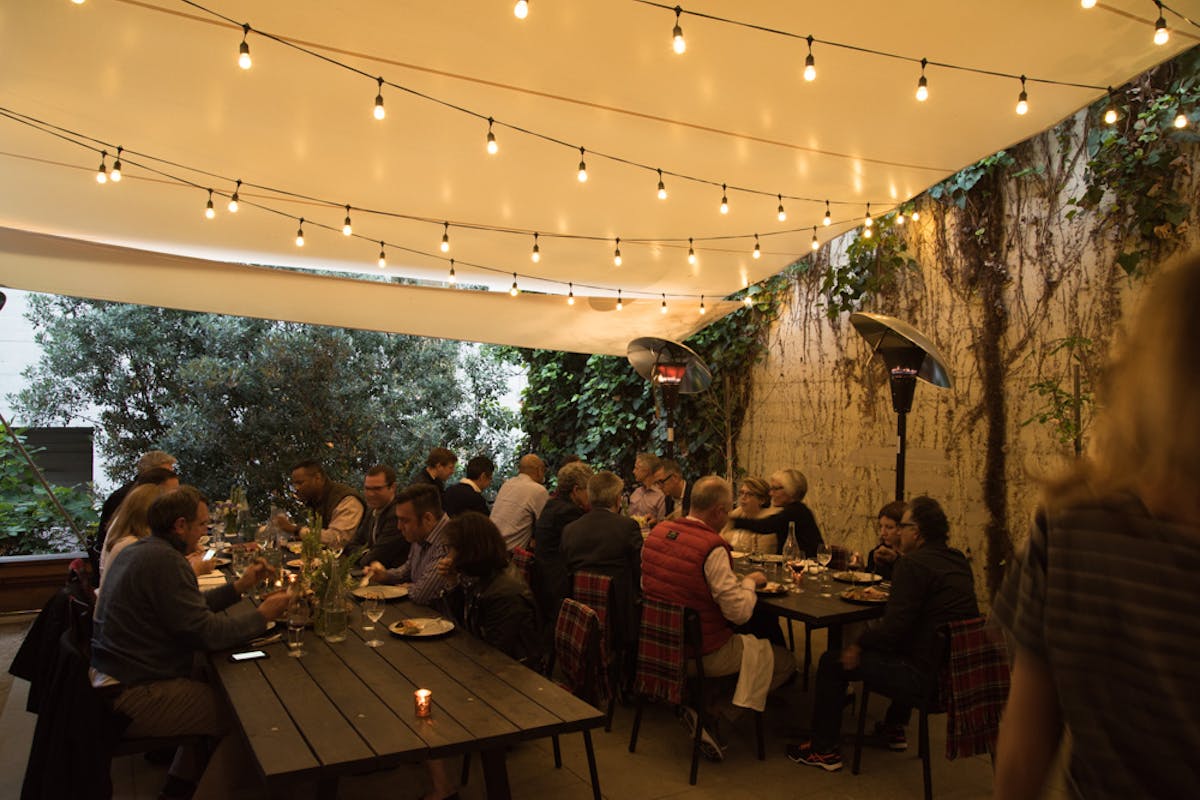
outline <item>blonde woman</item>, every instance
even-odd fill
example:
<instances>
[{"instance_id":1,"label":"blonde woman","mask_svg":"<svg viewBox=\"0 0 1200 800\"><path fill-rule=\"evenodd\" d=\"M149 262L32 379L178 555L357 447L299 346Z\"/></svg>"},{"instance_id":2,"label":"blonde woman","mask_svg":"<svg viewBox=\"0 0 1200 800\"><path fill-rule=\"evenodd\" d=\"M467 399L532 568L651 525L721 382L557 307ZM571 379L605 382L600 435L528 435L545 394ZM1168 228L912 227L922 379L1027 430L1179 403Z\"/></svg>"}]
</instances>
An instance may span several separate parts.
<instances>
[{"instance_id":1,"label":"blonde woman","mask_svg":"<svg viewBox=\"0 0 1200 800\"><path fill-rule=\"evenodd\" d=\"M774 533L758 533L744 528L741 523L743 519L760 519L779 513L779 509L770 507L770 494L767 480L752 476L743 479L739 486L737 507L729 514L729 520L721 534L734 550L743 551L747 553L776 553L780 546Z\"/></svg>"},{"instance_id":2,"label":"blonde woman","mask_svg":"<svg viewBox=\"0 0 1200 800\"><path fill-rule=\"evenodd\" d=\"M777 513L759 518L749 518L741 520L739 527L761 534L773 534L776 538L776 553L781 551L789 531L789 525L794 524L797 544L806 557L813 558L823 540L811 510L802 502L808 491L808 482L803 473L796 469L783 469L772 474L767 483L773 509L778 509Z\"/></svg>"},{"instance_id":3,"label":"blonde woman","mask_svg":"<svg viewBox=\"0 0 1200 800\"><path fill-rule=\"evenodd\" d=\"M148 510L156 498L166 490L164 486L153 484L142 484L129 492L119 506L108 528L104 545L101 550L100 561L100 582L98 590L103 587L104 579L109 567L125 548L137 541L151 535L147 518ZM197 575L204 574L212 571L214 567L213 560L205 561L196 554L189 554L188 559Z\"/></svg>"}]
</instances>

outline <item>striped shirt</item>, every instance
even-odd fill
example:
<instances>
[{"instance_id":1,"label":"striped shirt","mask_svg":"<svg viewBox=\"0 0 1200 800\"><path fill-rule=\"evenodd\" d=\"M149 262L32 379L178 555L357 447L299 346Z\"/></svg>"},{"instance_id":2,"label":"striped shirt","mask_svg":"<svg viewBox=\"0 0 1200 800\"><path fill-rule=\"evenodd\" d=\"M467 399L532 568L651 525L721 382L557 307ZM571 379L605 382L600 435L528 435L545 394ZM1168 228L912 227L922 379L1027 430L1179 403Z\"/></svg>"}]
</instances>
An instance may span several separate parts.
<instances>
[{"instance_id":1,"label":"striped shirt","mask_svg":"<svg viewBox=\"0 0 1200 800\"><path fill-rule=\"evenodd\" d=\"M1038 513L1025 552L1016 562L994 601L993 616L1010 631L1018 646L1047 662L1052 673L1064 722L1073 737L1068 781L1076 798L1200 797L1200 690L1196 685L1200 655L1200 530L1154 518L1138 499L1128 494L1102 499L1093 499Z\"/></svg>"}]
</instances>

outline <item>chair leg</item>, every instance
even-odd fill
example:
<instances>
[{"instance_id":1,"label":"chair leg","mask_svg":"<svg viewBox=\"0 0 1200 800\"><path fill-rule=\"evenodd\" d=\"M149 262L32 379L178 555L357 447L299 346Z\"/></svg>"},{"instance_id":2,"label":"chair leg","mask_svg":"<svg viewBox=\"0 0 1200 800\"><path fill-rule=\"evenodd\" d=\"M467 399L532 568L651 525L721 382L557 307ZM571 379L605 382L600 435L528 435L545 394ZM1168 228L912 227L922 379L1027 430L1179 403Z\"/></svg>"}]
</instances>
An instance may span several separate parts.
<instances>
[{"instance_id":1,"label":"chair leg","mask_svg":"<svg viewBox=\"0 0 1200 800\"><path fill-rule=\"evenodd\" d=\"M765 760L765 738L764 733L763 712L754 711L755 719L756 734L757 742L757 752L758 760Z\"/></svg>"},{"instance_id":2,"label":"chair leg","mask_svg":"<svg viewBox=\"0 0 1200 800\"><path fill-rule=\"evenodd\" d=\"M644 698L639 694L636 703L636 707L634 720L628 750L631 753L635 752L636 745L640 727L644 705Z\"/></svg>"},{"instance_id":3,"label":"chair leg","mask_svg":"<svg viewBox=\"0 0 1200 800\"><path fill-rule=\"evenodd\" d=\"M552 735L552 745L555 768L560 770L562 766L562 762L559 738L557 735Z\"/></svg>"},{"instance_id":4,"label":"chair leg","mask_svg":"<svg viewBox=\"0 0 1200 800\"><path fill-rule=\"evenodd\" d=\"M869 696L869 691L865 683L862 686L861 706L859 711L854 752L852 763L852 773L856 775L860 773L860 767L862 747L865 733L865 728Z\"/></svg>"},{"instance_id":5,"label":"chair leg","mask_svg":"<svg viewBox=\"0 0 1200 800\"><path fill-rule=\"evenodd\" d=\"M787 618L788 640L788 646L790 651L794 653L795 649L794 631L792 618Z\"/></svg>"},{"instance_id":6,"label":"chair leg","mask_svg":"<svg viewBox=\"0 0 1200 800\"><path fill-rule=\"evenodd\" d=\"M590 730L584 729L583 734L593 793L594 800L602 800L594 751Z\"/></svg>"},{"instance_id":7,"label":"chair leg","mask_svg":"<svg viewBox=\"0 0 1200 800\"><path fill-rule=\"evenodd\" d=\"M697 725L693 741L692 758L689 780L689 785L695 785L697 781L699 761L701 750L700 746L702 734L706 721L706 717L703 711L703 696L701 692L701 703L697 709Z\"/></svg>"},{"instance_id":8,"label":"chair leg","mask_svg":"<svg viewBox=\"0 0 1200 800\"><path fill-rule=\"evenodd\" d=\"M616 698L615 690L609 693L610 694L606 711L605 732L608 733L612 731L612 724L614 715Z\"/></svg>"},{"instance_id":9,"label":"chair leg","mask_svg":"<svg viewBox=\"0 0 1200 800\"><path fill-rule=\"evenodd\" d=\"M468 782L470 773L470 769L471 753L469 752L464 754L460 777L460 786L466 786Z\"/></svg>"},{"instance_id":10,"label":"chair leg","mask_svg":"<svg viewBox=\"0 0 1200 800\"><path fill-rule=\"evenodd\" d=\"M922 709L919 718L919 748L920 746L923 767L924 795L925 800L932 800L931 767L931 759L929 743L928 713Z\"/></svg>"},{"instance_id":11,"label":"chair leg","mask_svg":"<svg viewBox=\"0 0 1200 800\"><path fill-rule=\"evenodd\" d=\"M809 676L811 665L811 629L806 622L805 627L805 648L804 655L803 678L802 683L803 691L807 692L809 688Z\"/></svg>"}]
</instances>

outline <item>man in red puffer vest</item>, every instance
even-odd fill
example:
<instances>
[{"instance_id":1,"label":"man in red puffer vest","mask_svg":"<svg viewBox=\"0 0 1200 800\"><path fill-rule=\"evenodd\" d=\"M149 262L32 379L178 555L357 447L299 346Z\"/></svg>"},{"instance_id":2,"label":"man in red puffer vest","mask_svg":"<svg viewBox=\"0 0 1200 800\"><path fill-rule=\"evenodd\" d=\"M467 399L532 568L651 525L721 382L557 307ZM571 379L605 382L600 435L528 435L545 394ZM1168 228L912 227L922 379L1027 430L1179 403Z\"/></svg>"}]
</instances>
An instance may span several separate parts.
<instances>
[{"instance_id":1,"label":"man in red puffer vest","mask_svg":"<svg viewBox=\"0 0 1200 800\"><path fill-rule=\"evenodd\" d=\"M729 545L717 532L723 528L732 507L732 492L728 482L718 476L708 476L697 481L692 492L689 516L659 523L644 543L642 553L642 590L646 597L681 605L695 610L699 616L702 634L702 662L706 676L715 677L737 674L741 670L744 642L734 629L750 620L757 598L755 590L766 584L766 575L756 571L740 579L733 571ZM774 645L771 649L773 661L770 688L776 689L795 672L795 660L788 650ZM703 750L710 759L721 760L724 751L713 730L702 733ZM698 722L695 711L685 707L681 714L693 731Z\"/></svg>"}]
</instances>

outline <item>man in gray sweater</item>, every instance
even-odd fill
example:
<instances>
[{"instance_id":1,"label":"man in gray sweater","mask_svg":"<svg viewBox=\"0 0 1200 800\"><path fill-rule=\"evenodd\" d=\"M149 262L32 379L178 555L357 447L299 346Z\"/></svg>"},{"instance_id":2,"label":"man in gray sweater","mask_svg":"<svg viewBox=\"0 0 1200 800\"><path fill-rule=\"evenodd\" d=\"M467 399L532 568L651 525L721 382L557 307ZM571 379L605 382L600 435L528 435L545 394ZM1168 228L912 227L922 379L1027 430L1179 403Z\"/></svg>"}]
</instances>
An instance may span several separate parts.
<instances>
[{"instance_id":1,"label":"man in gray sweater","mask_svg":"<svg viewBox=\"0 0 1200 800\"><path fill-rule=\"evenodd\" d=\"M194 797L223 796L225 779L220 765L229 763L236 737L225 736L230 729L229 711L212 686L196 674L197 655L202 651L227 649L263 633L268 623L287 610L288 594L280 591L265 598L257 608L247 605L230 609L248 589L273 572L262 559L250 567L238 581L201 594L195 574L186 558L207 530L210 518L205 498L193 487L183 486L158 497L149 509L148 519L152 535L130 546L110 570L95 611L91 661L93 685L112 693L114 709L132 719L124 735L131 737L202 735L219 739L206 771L194 754L181 749L174 761L162 797L188 797L196 779L204 773Z\"/></svg>"}]
</instances>

